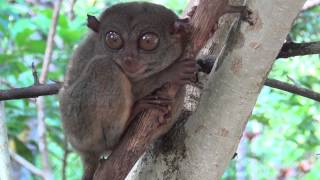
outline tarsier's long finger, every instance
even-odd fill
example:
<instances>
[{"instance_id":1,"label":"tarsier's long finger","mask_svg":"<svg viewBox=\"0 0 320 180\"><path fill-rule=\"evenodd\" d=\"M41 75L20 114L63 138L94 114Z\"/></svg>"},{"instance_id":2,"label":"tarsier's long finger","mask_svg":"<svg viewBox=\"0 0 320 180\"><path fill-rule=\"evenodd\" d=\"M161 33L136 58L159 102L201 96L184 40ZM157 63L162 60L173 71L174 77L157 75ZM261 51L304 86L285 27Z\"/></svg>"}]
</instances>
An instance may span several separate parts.
<instances>
[{"instance_id":1,"label":"tarsier's long finger","mask_svg":"<svg viewBox=\"0 0 320 180\"><path fill-rule=\"evenodd\" d=\"M161 112L166 114L167 113L169 112L168 108L158 104L146 104L141 106L141 111L143 111L149 109L155 109L161 111Z\"/></svg>"},{"instance_id":2,"label":"tarsier's long finger","mask_svg":"<svg viewBox=\"0 0 320 180\"><path fill-rule=\"evenodd\" d=\"M149 103L153 101L157 101L161 103L162 102L166 104L171 103L173 102L173 98L172 97L157 95L150 95L152 96L147 96L140 100L139 103Z\"/></svg>"},{"instance_id":3,"label":"tarsier's long finger","mask_svg":"<svg viewBox=\"0 0 320 180\"><path fill-rule=\"evenodd\" d=\"M159 99L157 100L145 100L141 101L141 104L147 104L154 105L167 106L172 104L173 102L173 100L167 100Z\"/></svg>"},{"instance_id":4,"label":"tarsier's long finger","mask_svg":"<svg viewBox=\"0 0 320 180\"><path fill-rule=\"evenodd\" d=\"M147 96L140 100L140 101L151 100L151 101L154 100L162 100L173 101L173 99L174 98L163 95L149 95L151 96Z\"/></svg>"}]
</instances>

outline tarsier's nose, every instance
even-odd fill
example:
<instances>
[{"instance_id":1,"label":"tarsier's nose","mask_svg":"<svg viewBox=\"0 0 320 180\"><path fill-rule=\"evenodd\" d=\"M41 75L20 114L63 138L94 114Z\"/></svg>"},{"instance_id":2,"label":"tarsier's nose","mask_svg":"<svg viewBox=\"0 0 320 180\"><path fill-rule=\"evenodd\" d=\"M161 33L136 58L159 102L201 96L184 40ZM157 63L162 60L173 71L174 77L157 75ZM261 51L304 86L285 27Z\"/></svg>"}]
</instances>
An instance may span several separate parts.
<instances>
[{"instance_id":1,"label":"tarsier's nose","mask_svg":"<svg viewBox=\"0 0 320 180\"><path fill-rule=\"evenodd\" d=\"M124 63L124 70L130 73L136 73L138 72L144 67L137 59L130 56L129 56L125 58Z\"/></svg>"}]
</instances>

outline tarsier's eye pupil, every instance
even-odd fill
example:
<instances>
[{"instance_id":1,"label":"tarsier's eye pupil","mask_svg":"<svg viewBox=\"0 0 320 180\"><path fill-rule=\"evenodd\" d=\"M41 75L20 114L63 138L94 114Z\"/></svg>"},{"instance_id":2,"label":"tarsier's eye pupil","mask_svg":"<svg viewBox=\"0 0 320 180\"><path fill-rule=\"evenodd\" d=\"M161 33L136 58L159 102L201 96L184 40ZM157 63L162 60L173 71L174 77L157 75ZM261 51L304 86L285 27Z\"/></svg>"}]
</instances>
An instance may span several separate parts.
<instances>
[{"instance_id":1,"label":"tarsier's eye pupil","mask_svg":"<svg viewBox=\"0 0 320 180\"><path fill-rule=\"evenodd\" d=\"M144 50L153 50L158 46L159 42L159 37L154 33L145 33L144 36L143 34L139 40L139 47Z\"/></svg>"},{"instance_id":2,"label":"tarsier's eye pupil","mask_svg":"<svg viewBox=\"0 0 320 180\"><path fill-rule=\"evenodd\" d=\"M107 32L106 35L106 44L107 44L109 48L114 49L118 49L122 48L123 44L123 41L121 37L117 32L111 31L109 32Z\"/></svg>"}]
</instances>

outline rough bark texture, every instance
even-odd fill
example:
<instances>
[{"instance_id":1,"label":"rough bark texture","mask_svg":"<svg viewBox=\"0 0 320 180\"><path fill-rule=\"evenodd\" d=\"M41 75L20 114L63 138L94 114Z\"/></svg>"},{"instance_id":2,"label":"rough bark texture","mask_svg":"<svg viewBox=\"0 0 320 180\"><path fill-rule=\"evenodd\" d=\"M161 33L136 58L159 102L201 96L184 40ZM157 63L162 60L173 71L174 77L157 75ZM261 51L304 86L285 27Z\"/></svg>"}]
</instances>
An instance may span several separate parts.
<instances>
[{"instance_id":1,"label":"rough bark texture","mask_svg":"<svg viewBox=\"0 0 320 180\"><path fill-rule=\"evenodd\" d=\"M61 84L60 83L57 83L53 84L44 84L34 85L29 87L12 89L10 90L6 90L0 91L0 101L5 100L15 99L32 98L39 97L37 96L52 95L57 94L60 88L61 88Z\"/></svg>"},{"instance_id":2,"label":"rough bark texture","mask_svg":"<svg viewBox=\"0 0 320 180\"><path fill-rule=\"evenodd\" d=\"M290 0L253 0L249 2L249 8L253 11L254 25L250 26L246 23L242 23L240 29L236 32L230 45L227 49L226 55L223 59L223 63L216 73L211 73L208 83L204 90L197 110L190 118L183 127L179 128L174 134L176 135L171 140L163 143L171 145L158 147L146 154L128 179L150 180L157 179L164 179L195 180L218 179L221 177L236 149L247 121L250 116L258 95L277 55L290 29L292 22L298 13L305 1L301 0L292 1Z\"/></svg>"}]
</instances>

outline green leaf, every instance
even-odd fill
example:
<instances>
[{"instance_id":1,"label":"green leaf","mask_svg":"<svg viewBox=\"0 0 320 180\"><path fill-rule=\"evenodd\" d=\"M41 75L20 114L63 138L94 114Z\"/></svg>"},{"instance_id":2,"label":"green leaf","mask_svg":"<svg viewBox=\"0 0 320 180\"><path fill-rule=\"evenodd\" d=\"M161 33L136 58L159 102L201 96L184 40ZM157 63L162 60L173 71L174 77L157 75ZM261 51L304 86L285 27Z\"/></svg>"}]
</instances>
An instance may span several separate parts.
<instances>
[{"instance_id":1,"label":"green leaf","mask_svg":"<svg viewBox=\"0 0 320 180\"><path fill-rule=\"evenodd\" d=\"M33 162L33 156L32 151L23 143L25 142L23 142L16 137L13 137L13 138L15 145L17 154L21 155L23 157L30 162Z\"/></svg>"}]
</instances>

